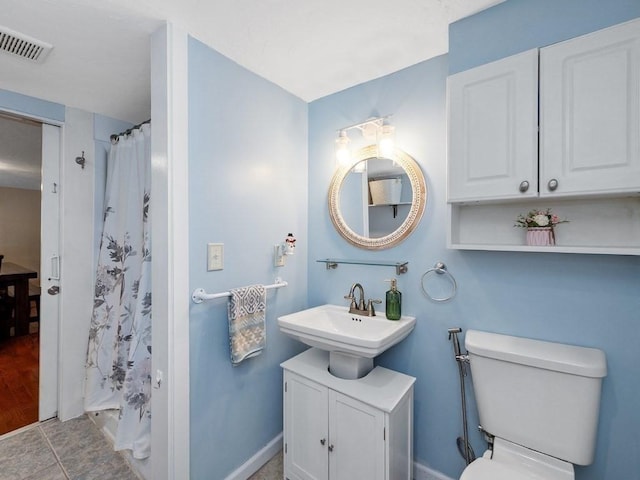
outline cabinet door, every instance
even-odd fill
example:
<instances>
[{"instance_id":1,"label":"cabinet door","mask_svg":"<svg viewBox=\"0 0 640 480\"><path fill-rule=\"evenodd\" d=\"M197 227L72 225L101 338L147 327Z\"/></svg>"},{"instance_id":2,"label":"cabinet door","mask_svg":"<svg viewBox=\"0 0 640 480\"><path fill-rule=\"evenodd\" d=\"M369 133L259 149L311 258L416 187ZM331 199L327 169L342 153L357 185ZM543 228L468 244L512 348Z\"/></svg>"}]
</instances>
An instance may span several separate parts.
<instances>
[{"instance_id":1,"label":"cabinet door","mask_svg":"<svg viewBox=\"0 0 640 480\"><path fill-rule=\"evenodd\" d=\"M538 158L538 50L536 49L450 76L448 80L449 115L448 132L448 201L455 202L486 199L524 198L537 196L538 184L537 166Z\"/></svg>"},{"instance_id":2,"label":"cabinet door","mask_svg":"<svg viewBox=\"0 0 640 480\"><path fill-rule=\"evenodd\" d=\"M640 182L640 22L636 20L541 49L541 136L540 195L556 195L582 193L613 193L639 191Z\"/></svg>"},{"instance_id":3,"label":"cabinet door","mask_svg":"<svg viewBox=\"0 0 640 480\"><path fill-rule=\"evenodd\" d=\"M385 414L368 405L336 392L329 390L329 464L330 470L329 479L334 480L352 480L356 479L381 480L386 479L385 450Z\"/></svg>"},{"instance_id":4,"label":"cabinet door","mask_svg":"<svg viewBox=\"0 0 640 480\"><path fill-rule=\"evenodd\" d=\"M285 478L292 480L326 480L328 476L328 391L326 387L289 372L285 372L284 413L284 440L285 444L284 467Z\"/></svg>"}]
</instances>

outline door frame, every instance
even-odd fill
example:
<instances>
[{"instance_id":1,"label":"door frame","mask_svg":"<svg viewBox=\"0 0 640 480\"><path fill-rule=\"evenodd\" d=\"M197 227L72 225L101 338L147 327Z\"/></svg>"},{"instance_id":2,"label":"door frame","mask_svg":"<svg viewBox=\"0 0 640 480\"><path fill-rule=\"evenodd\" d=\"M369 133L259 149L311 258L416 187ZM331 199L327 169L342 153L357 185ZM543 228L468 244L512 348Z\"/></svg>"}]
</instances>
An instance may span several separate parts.
<instances>
[{"instance_id":1,"label":"door frame","mask_svg":"<svg viewBox=\"0 0 640 480\"><path fill-rule=\"evenodd\" d=\"M189 221L188 194L189 159L188 137L188 32L184 29L169 22L151 34L152 186L151 204L153 249L152 282L153 309L152 320L153 337L152 376L153 391L152 396L152 479L157 480L179 480L189 478L190 466L189 444L190 440L189 365Z\"/></svg>"},{"instance_id":2,"label":"door frame","mask_svg":"<svg viewBox=\"0 0 640 480\"><path fill-rule=\"evenodd\" d=\"M38 420L42 421L57 415L58 411L60 394L59 381L62 374L60 366L60 303L58 299L56 311L52 312L55 317L55 321L45 329L42 328L42 307L40 312L39 371L39 411ZM44 148L41 153L42 170L46 161L56 163L55 167L59 176L62 155L64 132L63 134L64 123L56 120L6 108L0 106L0 112L6 114L42 123L41 137L44 145L45 139L45 125L57 128L57 148L52 149L45 158ZM46 285L42 282L43 268L43 260L46 254L43 250L42 235L43 222L41 217L40 224L41 243L40 248L41 263L40 274L42 294ZM58 196L58 209L59 215L58 219L57 242L58 256L60 248L60 228L62 212L60 205L60 199ZM43 369L46 375L54 374L54 379L48 378L44 381ZM42 196L44 188L44 183L40 191ZM43 181L43 173L41 173L41 181Z\"/></svg>"},{"instance_id":3,"label":"door frame","mask_svg":"<svg viewBox=\"0 0 640 480\"><path fill-rule=\"evenodd\" d=\"M41 182L41 209L40 232L41 239L40 250L40 287L39 330L40 334L39 351L39 422L55 417L58 413L59 391L60 313L60 298L58 293L46 294L49 288L58 287L59 293L60 277L60 217L61 213L60 202L60 161L62 157L62 127L42 122Z\"/></svg>"}]
</instances>

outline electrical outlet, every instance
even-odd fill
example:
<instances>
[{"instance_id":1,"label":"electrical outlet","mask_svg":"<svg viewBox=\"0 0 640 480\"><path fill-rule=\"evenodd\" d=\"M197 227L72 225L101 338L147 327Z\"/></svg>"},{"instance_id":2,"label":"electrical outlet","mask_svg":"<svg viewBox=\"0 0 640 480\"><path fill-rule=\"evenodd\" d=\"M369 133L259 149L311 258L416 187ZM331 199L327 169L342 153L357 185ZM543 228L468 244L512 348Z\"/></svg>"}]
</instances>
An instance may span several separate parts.
<instances>
[{"instance_id":1,"label":"electrical outlet","mask_svg":"<svg viewBox=\"0 0 640 480\"><path fill-rule=\"evenodd\" d=\"M207 271L223 270L224 260L224 244L220 243L208 243L207 248Z\"/></svg>"}]
</instances>

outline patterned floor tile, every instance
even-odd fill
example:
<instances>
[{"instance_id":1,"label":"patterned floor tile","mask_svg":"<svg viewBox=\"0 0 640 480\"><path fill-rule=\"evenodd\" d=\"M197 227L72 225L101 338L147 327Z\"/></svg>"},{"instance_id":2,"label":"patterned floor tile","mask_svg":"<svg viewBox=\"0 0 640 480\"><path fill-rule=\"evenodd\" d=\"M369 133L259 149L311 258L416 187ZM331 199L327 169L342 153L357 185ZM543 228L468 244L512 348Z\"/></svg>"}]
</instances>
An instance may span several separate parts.
<instances>
[{"instance_id":1,"label":"patterned floor tile","mask_svg":"<svg viewBox=\"0 0 640 480\"><path fill-rule=\"evenodd\" d=\"M16 435L0 440L0 480L20 480L28 478L35 472L43 471L50 467L57 465L57 461L42 434L38 428L34 428Z\"/></svg>"},{"instance_id":2,"label":"patterned floor tile","mask_svg":"<svg viewBox=\"0 0 640 480\"><path fill-rule=\"evenodd\" d=\"M53 466L41 471L37 472L34 474L25 478L24 480L67 480L67 477L60 466L56 464Z\"/></svg>"},{"instance_id":3,"label":"patterned floor tile","mask_svg":"<svg viewBox=\"0 0 640 480\"><path fill-rule=\"evenodd\" d=\"M116 452L91 420L83 416L64 422L53 422L43 426L42 428L71 479L93 479L136 479L122 456Z\"/></svg>"},{"instance_id":4,"label":"patterned floor tile","mask_svg":"<svg viewBox=\"0 0 640 480\"><path fill-rule=\"evenodd\" d=\"M56 418L8 436L0 437L0 480L139 480L122 455L114 451L111 444L92 421L86 415L62 423Z\"/></svg>"}]
</instances>

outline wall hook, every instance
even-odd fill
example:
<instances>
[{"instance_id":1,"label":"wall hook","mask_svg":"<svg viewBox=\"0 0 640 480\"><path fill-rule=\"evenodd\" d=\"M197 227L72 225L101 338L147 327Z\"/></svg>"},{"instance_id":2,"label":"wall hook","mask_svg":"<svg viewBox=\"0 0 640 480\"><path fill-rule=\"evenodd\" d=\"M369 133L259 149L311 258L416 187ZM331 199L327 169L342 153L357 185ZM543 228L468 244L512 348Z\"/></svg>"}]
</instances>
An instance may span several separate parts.
<instances>
[{"instance_id":1,"label":"wall hook","mask_svg":"<svg viewBox=\"0 0 640 480\"><path fill-rule=\"evenodd\" d=\"M82 151L82 155L78 157L76 157L75 162L83 168L81 169L84 169L86 160L84 156L84 151Z\"/></svg>"}]
</instances>

